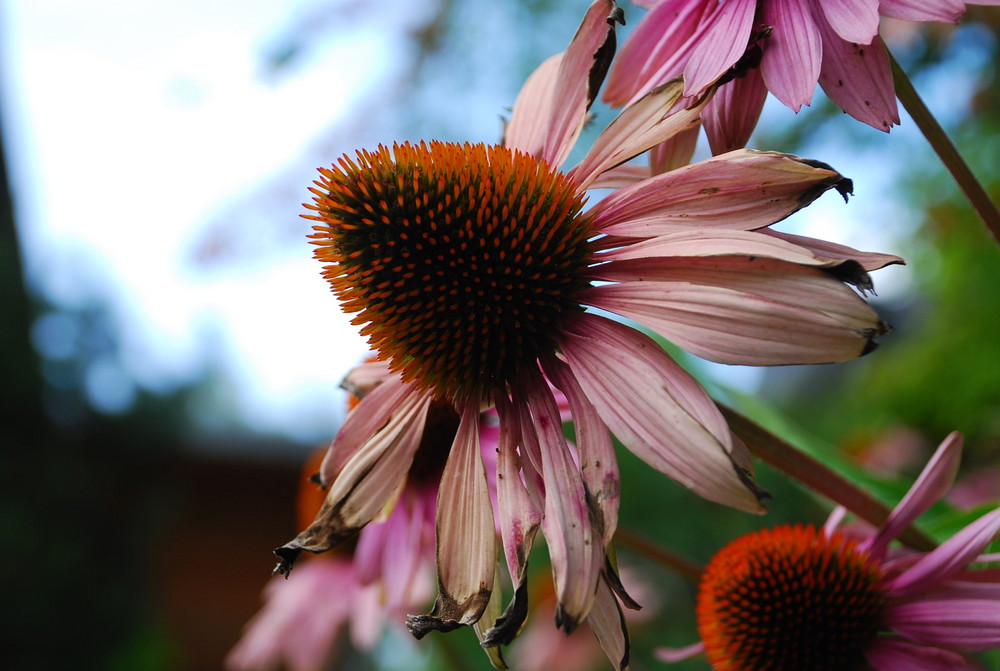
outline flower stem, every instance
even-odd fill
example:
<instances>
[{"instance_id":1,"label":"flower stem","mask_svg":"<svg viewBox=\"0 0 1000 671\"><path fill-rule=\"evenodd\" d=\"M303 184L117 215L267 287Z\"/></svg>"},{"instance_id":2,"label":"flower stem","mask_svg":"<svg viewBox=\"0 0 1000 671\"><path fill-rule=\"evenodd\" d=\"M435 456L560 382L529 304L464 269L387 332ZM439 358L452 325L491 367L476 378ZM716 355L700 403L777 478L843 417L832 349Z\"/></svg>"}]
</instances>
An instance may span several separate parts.
<instances>
[{"instance_id":1,"label":"flower stem","mask_svg":"<svg viewBox=\"0 0 1000 671\"><path fill-rule=\"evenodd\" d=\"M740 437L755 456L809 488L835 502L876 527L882 525L891 510L853 483L821 462L773 434L743 415L719 403L720 409L733 432ZM922 551L931 551L937 543L912 526L899 535L898 540L915 549Z\"/></svg>"},{"instance_id":2,"label":"flower stem","mask_svg":"<svg viewBox=\"0 0 1000 671\"><path fill-rule=\"evenodd\" d=\"M891 53L887 50L897 97L972 205L996 240L1000 243L1000 212L988 195L943 129L921 99L908 76Z\"/></svg>"},{"instance_id":3,"label":"flower stem","mask_svg":"<svg viewBox=\"0 0 1000 671\"><path fill-rule=\"evenodd\" d=\"M698 563L662 546L631 530L619 527L615 533L615 539L631 549L684 576L697 582L700 578L703 569Z\"/></svg>"}]
</instances>

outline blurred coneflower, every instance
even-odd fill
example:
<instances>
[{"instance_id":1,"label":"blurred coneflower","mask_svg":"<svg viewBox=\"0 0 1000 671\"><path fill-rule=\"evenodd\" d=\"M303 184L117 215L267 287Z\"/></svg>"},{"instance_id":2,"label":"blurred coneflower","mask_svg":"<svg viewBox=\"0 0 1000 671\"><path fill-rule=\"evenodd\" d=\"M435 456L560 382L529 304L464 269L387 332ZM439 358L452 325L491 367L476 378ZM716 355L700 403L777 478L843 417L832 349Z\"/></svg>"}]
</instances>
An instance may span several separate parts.
<instances>
[{"instance_id":1,"label":"blurred coneflower","mask_svg":"<svg viewBox=\"0 0 1000 671\"><path fill-rule=\"evenodd\" d=\"M844 510L838 509L823 529L800 525L761 530L735 540L716 554L703 574L696 608L701 643L681 651L660 650L663 661L673 661L702 652L716 671L796 671L803 669L827 671L899 670L950 671L981 668L961 653L996 649L1000 644L1000 569L970 568L972 564L998 561L1000 556L982 554L1000 530L1000 509L985 514L930 552L919 553L888 548L898 534L935 502L943 497L953 482L961 453L962 437L954 432L943 442L909 492L880 528L862 534L837 531Z\"/></svg>"}]
</instances>

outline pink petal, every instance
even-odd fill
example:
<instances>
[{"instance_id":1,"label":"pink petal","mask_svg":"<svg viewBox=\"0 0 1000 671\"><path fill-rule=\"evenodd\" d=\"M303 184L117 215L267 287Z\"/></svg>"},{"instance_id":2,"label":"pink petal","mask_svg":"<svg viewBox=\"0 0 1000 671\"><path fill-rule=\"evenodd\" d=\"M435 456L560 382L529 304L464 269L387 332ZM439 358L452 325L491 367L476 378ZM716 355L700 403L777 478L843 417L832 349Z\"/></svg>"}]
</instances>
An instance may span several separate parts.
<instances>
[{"instance_id":1,"label":"pink petal","mask_svg":"<svg viewBox=\"0 0 1000 671\"><path fill-rule=\"evenodd\" d=\"M622 21L622 14L613 0L595 0L589 8L575 36L558 62L558 72L552 73L554 65L548 62L542 66L546 69L531 86L530 96L519 110L516 102L510 125L514 126L512 138L508 127L507 145L515 148L534 147L541 131L532 125L543 123L545 139L543 147L538 155L554 167L559 167L568 155L586 120L586 115L609 68L615 45L615 24ZM534 121L524 120L524 115L537 114L539 118ZM521 144L530 138L531 144ZM528 127L522 131L522 122Z\"/></svg>"},{"instance_id":2,"label":"pink petal","mask_svg":"<svg viewBox=\"0 0 1000 671\"><path fill-rule=\"evenodd\" d=\"M981 517L964 528L937 548L922 557L890 584L890 594L895 597L903 597L913 595L932 588L943 581L954 576L970 563L974 562L987 546L995 539L1000 528L1000 509L996 509Z\"/></svg>"},{"instance_id":3,"label":"pink petal","mask_svg":"<svg viewBox=\"0 0 1000 671\"><path fill-rule=\"evenodd\" d=\"M763 53L760 72L769 91L784 104L797 113L802 105L809 105L819 76L822 59L822 39L808 5L799 0L770 0L762 5L762 22L775 28L770 35L761 42Z\"/></svg>"},{"instance_id":4,"label":"pink petal","mask_svg":"<svg viewBox=\"0 0 1000 671\"><path fill-rule=\"evenodd\" d=\"M588 624L614 668L624 671L628 668L630 653L630 645L627 627L621 608L606 580L602 579L598 582L595 600L587 619Z\"/></svg>"},{"instance_id":5,"label":"pink petal","mask_svg":"<svg viewBox=\"0 0 1000 671\"><path fill-rule=\"evenodd\" d=\"M871 44L864 46L845 41L835 34L827 26L823 35L823 65L818 81L833 103L855 118L875 128L886 132L900 121L889 62L885 46L880 37L876 37Z\"/></svg>"},{"instance_id":6,"label":"pink petal","mask_svg":"<svg viewBox=\"0 0 1000 671\"><path fill-rule=\"evenodd\" d=\"M877 557L883 557L890 542L933 504L943 498L954 482L961 458L963 443L963 437L959 432L952 432L940 445L911 488L890 514L868 545L869 551Z\"/></svg>"},{"instance_id":7,"label":"pink petal","mask_svg":"<svg viewBox=\"0 0 1000 671\"><path fill-rule=\"evenodd\" d=\"M304 550L315 553L324 552L351 536L375 517L398 490L404 481L422 437L427 413L432 397L418 392L409 384L409 392L386 425L355 451L333 483L325 500L314 522L291 541L274 551L280 560L276 571L287 575L300 552Z\"/></svg>"},{"instance_id":8,"label":"pink petal","mask_svg":"<svg viewBox=\"0 0 1000 671\"><path fill-rule=\"evenodd\" d=\"M753 68L746 75L721 86L706 108L702 118L706 133L713 155L719 155L734 150L742 148L747 144L760 116L767 94L767 89L759 69Z\"/></svg>"},{"instance_id":9,"label":"pink petal","mask_svg":"<svg viewBox=\"0 0 1000 671\"><path fill-rule=\"evenodd\" d=\"M687 228L713 226L728 228L755 229L770 225L805 207L829 189L850 190L850 181L829 167L788 154L747 150L739 150L671 171L608 195L591 209L594 228L607 235L626 237L650 237Z\"/></svg>"},{"instance_id":10,"label":"pink petal","mask_svg":"<svg viewBox=\"0 0 1000 671\"><path fill-rule=\"evenodd\" d=\"M842 39L852 42L865 45L871 43L873 38L878 35L879 23L879 0L819 0L812 6L821 11L816 13L816 22L821 22L820 13L824 16L830 26Z\"/></svg>"},{"instance_id":11,"label":"pink petal","mask_svg":"<svg viewBox=\"0 0 1000 671\"><path fill-rule=\"evenodd\" d=\"M938 21L952 23L957 23L965 11L965 2L961 0L879 0L879 10L882 15L899 19L922 22L931 21ZM981 0L968 4L995 4L997 3Z\"/></svg>"},{"instance_id":12,"label":"pink petal","mask_svg":"<svg viewBox=\"0 0 1000 671\"><path fill-rule=\"evenodd\" d=\"M604 547L611 543L617 526L620 495L620 478L612 440L607 427L567 366L555 359L545 362L545 370L550 379L561 389L568 399L571 407L580 465L588 500L596 507L596 519L600 524L600 534Z\"/></svg>"},{"instance_id":13,"label":"pink petal","mask_svg":"<svg viewBox=\"0 0 1000 671\"><path fill-rule=\"evenodd\" d=\"M687 109L679 108L683 83L679 80L673 80L654 89L637 102L624 109L598 137L580 164L570 171L569 175L581 189L589 188L593 181L604 172L619 165L682 132L698 125L703 103Z\"/></svg>"},{"instance_id":14,"label":"pink petal","mask_svg":"<svg viewBox=\"0 0 1000 671\"><path fill-rule=\"evenodd\" d=\"M529 76L516 98L511 117L504 130L503 144L508 147L538 157L543 155L550 126L552 113L553 91L558 81L561 62L565 54L561 53L547 59Z\"/></svg>"},{"instance_id":15,"label":"pink petal","mask_svg":"<svg viewBox=\"0 0 1000 671\"><path fill-rule=\"evenodd\" d=\"M545 484L545 510L542 520L542 528L549 550L557 599L556 624L570 634L587 615L592 605L597 582L603 562L604 550L602 543L594 543L594 532L581 474L567 446L555 402L547 385L539 377L524 382L527 404L519 407L516 398L513 405L520 415L521 436L524 444L537 440L542 461L542 474Z\"/></svg>"},{"instance_id":16,"label":"pink petal","mask_svg":"<svg viewBox=\"0 0 1000 671\"><path fill-rule=\"evenodd\" d=\"M446 631L478 621L490 601L496 561L494 521L488 486L481 456L479 440L479 402L469 402L462 408L460 424L441 477L437 503L437 559L439 594L430 615L407 617L407 627L418 640L432 630Z\"/></svg>"},{"instance_id":17,"label":"pink petal","mask_svg":"<svg viewBox=\"0 0 1000 671\"><path fill-rule=\"evenodd\" d=\"M558 341L574 375L612 432L634 453L649 464L705 498L754 512L762 510L744 472L739 472L732 459L730 432L718 409L700 385L667 356L655 342L637 330L599 316L583 313L567 319L566 329Z\"/></svg>"},{"instance_id":18,"label":"pink petal","mask_svg":"<svg viewBox=\"0 0 1000 671\"><path fill-rule=\"evenodd\" d=\"M729 0L717 4L714 14L705 20L712 28L700 40L684 70L685 88L685 95L690 96L696 95L704 91L732 66L744 53L748 45L757 3L753 0Z\"/></svg>"},{"instance_id":19,"label":"pink petal","mask_svg":"<svg viewBox=\"0 0 1000 671\"><path fill-rule=\"evenodd\" d=\"M893 630L914 641L926 644L968 651L984 651L1000 647L1000 603L986 598L972 599L937 599L923 598L913 602L889 606L884 615L886 624Z\"/></svg>"},{"instance_id":20,"label":"pink petal","mask_svg":"<svg viewBox=\"0 0 1000 671\"><path fill-rule=\"evenodd\" d=\"M398 375L394 375L383 383L372 389L348 415L329 448L320 467L320 483L327 488L343 469L345 464L362 444L370 439L389 419L393 413L397 411L404 399L414 393L416 387L402 382Z\"/></svg>"},{"instance_id":21,"label":"pink petal","mask_svg":"<svg viewBox=\"0 0 1000 671\"><path fill-rule=\"evenodd\" d=\"M699 128L693 127L682 131L673 137L653 147L649 152L650 176L667 172L689 164L696 148L699 134Z\"/></svg>"},{"instance_id":22,"label":"pink petal","mask_svg":"<svg viewBox=\"0 0 1000 671\"><path fill-rule=\"evenodd\" d=\"M606 102L619 107L634 101L654 87L680 75L694 48L709 26L704 18L715 7L713 0L665 0L660 2L638 23L620 49L613 65L603 97Z\"/></svg>"},{"instance_id":23,"label":"pink petal","mask_svg":"<svg viewBox=\"0 0 1000 671\"><path fill-rule=\"evenodd\" d=\"M905 261L900 257L894 255L871 252L862 252L846 246L831 242L777 231L769 229L761 232L778 238L807 249L816 256L834 260L853 260L860 264L865 270L870 272L894 264L905 265Z\"/></svg>"},{"instance_id":24,"label":"pink petal","mask_svg":"<svg viewBox=\"0 0 1000 671\"><path fill-rule=\"evenodd\" d=\"M662 647L654 649L653 653L654 657L660 661L670 664L686 660L704 654L705 650L704 643L700 642L681 648L670 648Z\"/></svg>"},{"instance_id":25,"label":"pink petal","mask_svg":"<svg viewBox=\"0 0 1000 671\"><path fill-rule=\"evenodd\" d=\"M873 646L866 651L866 658L876 671L954 671L978 669L960 654L938 648L922 646L894 638L880 637Z\"/></svg>"},{"instance_id":26,"label":"pink petal","mask_svg":"<svg viewBox=\"0 0 1000 671\"><path fill-rule=\"evenodd\" d=\"M649 166L632 163L626 163L601 173L590 185L590 189L620 189L637 183L649 178L652 174Z\"/></svg>"}]
</instances>

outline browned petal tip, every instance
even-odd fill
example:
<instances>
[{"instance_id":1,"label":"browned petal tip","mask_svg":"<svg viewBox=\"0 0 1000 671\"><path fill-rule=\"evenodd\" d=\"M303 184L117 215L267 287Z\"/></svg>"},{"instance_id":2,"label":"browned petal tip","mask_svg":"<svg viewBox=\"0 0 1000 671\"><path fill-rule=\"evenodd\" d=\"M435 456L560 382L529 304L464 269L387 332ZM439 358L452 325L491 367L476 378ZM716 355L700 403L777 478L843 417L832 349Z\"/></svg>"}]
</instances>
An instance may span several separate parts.
<instances>
[{"instance_id":1,"label":"browned petal tip","mask_svg":"<svg viewBox=\"0 0 1000 671\"><path fill-rule=\"evenodd\" d=\"M497 618L493 626L484 633L481 645L487 648L502 645L509 645L519 633L526 619L528 612L528 604L527 581L525 580L517 587L513 598L501 616Z\"/></svg>"},{"instance_id":2,"label":"browned petal tip","mask_svg":"<svg viewBox=\"0 0 1000 671\"><path fill-rule=\"evenodd\" d=\"M432 631L450 632L462 626L462 623L449 619L444 619L436 617L432 615L406 615L406 626L410 633L418 640L422 638Z\"/></svg>"},{"instance_id":3,"label":"browned petal tip","mask_svg":"<svg viewBox=\"0 0 1000 671\"><path fill-rule=\"evenodd\" d=\"M273 553L279 560L272 572L272 576L278 574L283 575L287 580L292 570L295 562L301 552L300 548L294 547L289 544L275 549Z\"/></svg>"}]
</instances>

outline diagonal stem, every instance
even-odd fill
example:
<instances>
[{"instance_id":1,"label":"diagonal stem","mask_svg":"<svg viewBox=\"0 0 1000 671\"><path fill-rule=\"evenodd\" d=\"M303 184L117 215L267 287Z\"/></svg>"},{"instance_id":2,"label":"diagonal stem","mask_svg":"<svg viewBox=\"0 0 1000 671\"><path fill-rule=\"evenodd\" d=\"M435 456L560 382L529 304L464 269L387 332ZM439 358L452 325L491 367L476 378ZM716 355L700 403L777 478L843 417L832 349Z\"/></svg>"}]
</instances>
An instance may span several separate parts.
<instances>
[{"instance_id":1,"label":"diagonal stem","mask_svg":"<svg viewBox=\"0 0 1000 671\"><path fill-rule=\"evenodd\" d=\"M685 577L699 582L702 571L702 567L694 561L658 544L638 533L618 526L614 537L619 543L676 572Z\"/></svg>"},{"instance_id":2,"label":"diagonal stem","mask_svg":"<svg viewBox=\"0 0 1000 671\"><path fill-rule=\"evenodd\" d=\"M853 483L821 462L773 434L743 415L719 403L720 409L733 432L743 440L755 456L814 491L837 503L874 526L880 526L889 515L890 509ZM915 549L922 551L931 551L937 543L911 525L899 535L898 540Z\"/></svg>"},{"instance_id":3,"label":"diagonal stem","mask_svg":"<svg viewBox=\"0 0 1000 671\"><path fill-rule=\"evenodd\" d=\"M943 129L921 99L907 75L891 53L887 50L892 72L896 95L919 129L966 196L996 240L1000 243L1000 212L973 173Z\"/></svg>"}]
</instances>

